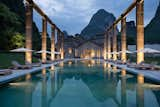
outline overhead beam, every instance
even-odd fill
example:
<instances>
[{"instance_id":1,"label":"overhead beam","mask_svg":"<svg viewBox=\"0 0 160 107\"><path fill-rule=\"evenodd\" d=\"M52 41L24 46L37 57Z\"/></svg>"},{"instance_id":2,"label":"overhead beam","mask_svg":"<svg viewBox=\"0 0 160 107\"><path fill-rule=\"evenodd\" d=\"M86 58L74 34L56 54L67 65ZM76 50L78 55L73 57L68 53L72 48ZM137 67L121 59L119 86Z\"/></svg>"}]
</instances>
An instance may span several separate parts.
<instances>
[{"instance_id":1,"label":"overhead beam","mask_svg":"<svg viewBox=\"0 0 160 107\"><path fill-rule=\"evenodd\" d=\"M47 20L47 22L53 26L54 26L59 29L50 19L40 8L33 0L26 0L27 2L32 4L34 9L43 17Z\"/></svg>"},{"instance_id":2,"label":"overhead beam","mask_svg":"<svg viewBox=\"0 0 160 107\"><path fill-rule=\"evenodd\" d=\"M110 26L109 27L107 30L108 31L114 27L112 26L115 26L124 18L135 8L138 2L142 3L144 0L136 0L126 9L116 21Z\"/></svg>"}]
</instances>

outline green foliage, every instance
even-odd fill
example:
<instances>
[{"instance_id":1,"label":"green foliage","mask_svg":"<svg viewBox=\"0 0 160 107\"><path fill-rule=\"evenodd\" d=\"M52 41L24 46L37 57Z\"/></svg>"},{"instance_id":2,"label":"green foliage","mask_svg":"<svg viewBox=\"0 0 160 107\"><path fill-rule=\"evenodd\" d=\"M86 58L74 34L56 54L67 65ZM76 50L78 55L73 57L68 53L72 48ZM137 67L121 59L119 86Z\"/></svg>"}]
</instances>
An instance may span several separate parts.
<instances>
[{"instance_id":1,"label":"green foliage","mask_svg":"<svg viewBox=\"0 0 160 107\"><path fill-rule=\"evenodd\" d=\"M10 11L8 7L7 7L3 4L0 3L0 20L1 18L0 22L0 26L1 24L0 29L0 49L3 50L9 50L10 48L10 43L11 45L10 41L12 37L15 33L15 32L17 29L18 28L19 28L21 24L18 20L18 16L14 13Z\"/></svg>"},{"instance_id":2,"label":"green foliage","mask_svg":"<svg viewBox=\"0 0 160 107\"><path fill-rule=\"evenodd\" d=\"M11 47L9 48L13 48L11 49L16 48L24 47L25 41L25 40L24 36L19 33L17 33L13 36L12 37L10 43L11 43Z\"/></svg>"},{"instance_id":3,"label":"green foliage","mask_svg":"<svg viewBox=\"0 0 160 107\"><path fill-rule=\"evenodd\" d=\"M0 63L0 69L3 68L7 68L12 66L11 62L15 60L19 62L21 64L25 64L25 54L23 53L0 53L0 60L1 58ZM33 62L38 62L38 59L34 57L33 58Z\"/></svg>"}]
</instances>

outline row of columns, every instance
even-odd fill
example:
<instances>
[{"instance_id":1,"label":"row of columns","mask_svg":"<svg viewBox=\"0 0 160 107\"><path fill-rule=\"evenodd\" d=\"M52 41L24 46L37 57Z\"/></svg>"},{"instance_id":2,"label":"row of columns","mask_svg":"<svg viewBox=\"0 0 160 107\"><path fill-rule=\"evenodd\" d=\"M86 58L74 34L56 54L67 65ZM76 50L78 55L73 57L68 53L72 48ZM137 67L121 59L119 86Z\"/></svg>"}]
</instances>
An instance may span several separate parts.
<instances>
[{"instance_id":1,"label":"row of columns","mask_svg":"<svg viewBox=\"0 0 160 107\"><path fill-rule=\"evenodd\" d=\"M57 26L51 25L51 61L54 61L55 59L55 31L57 29L58 46L58 50L60 53L59 59L64 59L64 48L63 50L64 42L63 44L64 40L64 36L62 32L57 28L55 27ZM26 3L26 48L32 50L32 31L33 15L33 2L31 1ZM42 21L42 45L41 49L45 52L42 52L41 57L42 57L42 61L44 64L47 60L47 53L45 51L47 51L47 20L45 16L43 16ZM32 63L32 52L26 52L25 59L26 62L31 63Z\"/></svg>"},{"instance_id":2,"label":"row of columns","mask_svg":"<svg viewBox=\"0 0 160 107\"><path fill-rule=\"evenodd\" d=\"M144 1L138 0L137 4L136 5L136 19L137 35L137 64L138 64L144 61L144 53L142 52L139 51L143 49L144 49ZM115 24L112 29L106 32L108 33L105 34L104 47L104 57L105 61L107 59L111 59L111 49L111 47L114 53L113 54L113 60L117 60L117 56L116 52L118 51L117 48L117 35L116 28L117 28ZM126 62L127 58L126 51L127 47L126 32L126 16L122 16L121 23L121 49L122 53L121 56L121 60L124 62ZM112 44L111 43L111 36L112 38ZM110 46L112 45L113 46L112 47Z\"/></svg>"}]
</instances>

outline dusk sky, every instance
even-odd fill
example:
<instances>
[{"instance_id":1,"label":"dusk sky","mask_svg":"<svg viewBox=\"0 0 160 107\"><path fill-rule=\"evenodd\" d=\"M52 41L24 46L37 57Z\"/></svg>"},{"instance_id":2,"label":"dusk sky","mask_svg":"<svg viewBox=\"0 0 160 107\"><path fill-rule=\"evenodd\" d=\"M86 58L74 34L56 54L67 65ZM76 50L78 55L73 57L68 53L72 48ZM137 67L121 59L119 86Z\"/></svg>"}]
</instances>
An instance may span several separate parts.
<instances>
[{"instance_id":1,"label":"dusk sky","mask_svg":"<svg viewBox=\"0 0 160 107\"><path fill-rule=\"evenodd\" d=\"M104 9L109 12L114 14L117 19L121 14L134 0L34 0L41 8L60 29L65 30L70 34L80 33L82 30L89 22L94 13L95 13L100 9ZM159 0L145 0L145 25L147 25L153 17L155 14L157 7L159 3ZM40 31L42 26L41 23L41 18L38 14L34 14L34 20L38 26ZM127 21L131 20L135 20L135 10L127 17ZM47 30L50 31L50 30L51 29Z\"/></svg>"}]
</instances>

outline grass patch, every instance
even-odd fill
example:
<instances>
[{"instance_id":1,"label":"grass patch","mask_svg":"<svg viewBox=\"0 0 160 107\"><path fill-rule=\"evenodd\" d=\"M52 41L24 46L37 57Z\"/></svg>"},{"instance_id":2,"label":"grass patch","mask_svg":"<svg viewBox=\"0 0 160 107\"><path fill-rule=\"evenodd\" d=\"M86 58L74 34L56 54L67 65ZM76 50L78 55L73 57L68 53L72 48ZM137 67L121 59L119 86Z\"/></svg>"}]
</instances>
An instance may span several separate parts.
<instances>
[{"instance_id":1,"label":"grass patch","mask_svg":"<svg viewBox=\"0 0 160 107\"><path fill-rule=\"evenodd\" d=\"M3 68L1 69L6 68L7 68L12 66L11 62L15 60L16 61L17 61L21 64L25 64L25 53L0 53L0 68ZM33 58L33 62L38 62L38 59L34 57Z\"/></svg>"}]
</instances>

